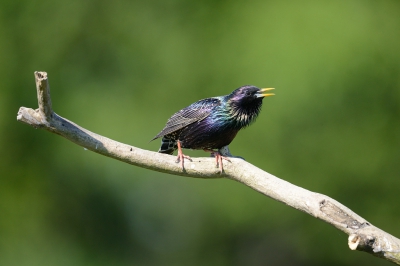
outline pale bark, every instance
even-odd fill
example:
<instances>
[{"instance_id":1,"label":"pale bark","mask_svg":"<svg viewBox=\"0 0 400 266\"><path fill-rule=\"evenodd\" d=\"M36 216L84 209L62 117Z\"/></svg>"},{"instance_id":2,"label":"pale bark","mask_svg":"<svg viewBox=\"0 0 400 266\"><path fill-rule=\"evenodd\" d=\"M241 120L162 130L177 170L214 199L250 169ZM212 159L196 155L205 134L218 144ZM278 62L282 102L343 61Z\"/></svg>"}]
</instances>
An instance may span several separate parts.
<instances>
[{"instance_id":1,"label":"pale bark","mask_svg":"<svg viewBox=\"0 0 400 266\"><path fill-rule=\"evenodd\" d=\"M400 240L376 227L340 203L330 197L301 188L274 176L239 158L231 158L231 162L224 161L224 173L220 173L213 158L192 158L193 161L185 160L185 169L182 170L181 165L175 162L175 157L168 155L136 148L136 147L118 142L89 131L58 115L53 112L50 95L50 90L46 72L35 72L39 108L35 110L29 108L21 107L18 113L17 120L37 128L41 128L61 136L89 150L130 164L156 171L182 176L200 178L228 178L239 182L275 200L279 201L332 225L338 229L349 235L348 240L349 249L363 251L400 265ZM224 154L229 154L228 148Z\"/></svg>"}]
</instances>

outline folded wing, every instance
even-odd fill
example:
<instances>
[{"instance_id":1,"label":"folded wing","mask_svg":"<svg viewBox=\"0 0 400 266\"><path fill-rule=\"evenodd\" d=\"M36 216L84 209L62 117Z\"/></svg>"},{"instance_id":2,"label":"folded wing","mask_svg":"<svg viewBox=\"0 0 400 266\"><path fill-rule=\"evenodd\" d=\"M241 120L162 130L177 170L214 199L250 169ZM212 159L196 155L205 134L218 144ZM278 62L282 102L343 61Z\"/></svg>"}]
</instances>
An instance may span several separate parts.
<instances>
[{"instance_id":1,"label":"folded wing","mask_svg":"<svg viewBox=\"0 0 400 266\"><path fill-rule=\"evenodd\" d=\"M221 100L218 96L214 98L209 98L198 101L174 114L167 122L167 123L163 130L155 136L152 140L154 140L163 136L170 134L183 128L195 122L201 121L210 115L212 110L217 106L221 104Z\"/></svg>"}]
</instances>

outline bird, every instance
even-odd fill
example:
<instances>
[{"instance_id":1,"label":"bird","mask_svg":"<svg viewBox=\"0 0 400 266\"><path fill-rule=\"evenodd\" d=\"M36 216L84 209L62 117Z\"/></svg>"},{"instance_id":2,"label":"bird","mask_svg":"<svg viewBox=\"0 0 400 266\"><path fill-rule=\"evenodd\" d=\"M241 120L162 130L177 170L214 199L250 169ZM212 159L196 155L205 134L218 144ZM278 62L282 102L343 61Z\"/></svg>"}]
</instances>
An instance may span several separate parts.
<instances>
[{"instance_id":1,"label":"bird","mask_svg":"<svg viewBox=\"0 0 400 266\"><path fill-rule=\"evenodd\" d=\"M230 161L227 157L220 153L220 149L230 144L240 130L248 126L255 121L261 110L263 98L275 95L274 93L266 93L275 88L261 88L251 85L245 85L236 89L228 95L202 99L182 109L171 116L168 120L165 126L151 141L162 137L160 148L158 152L172 155L175 150L178 150L177 163L181 162L181 166L184 171L184 159L192 160L189 156L183 154L182 149L186 149L203 150L212 154L215 158L221 174L223 171L222 159Z\"/></svg>"}]
</instances>

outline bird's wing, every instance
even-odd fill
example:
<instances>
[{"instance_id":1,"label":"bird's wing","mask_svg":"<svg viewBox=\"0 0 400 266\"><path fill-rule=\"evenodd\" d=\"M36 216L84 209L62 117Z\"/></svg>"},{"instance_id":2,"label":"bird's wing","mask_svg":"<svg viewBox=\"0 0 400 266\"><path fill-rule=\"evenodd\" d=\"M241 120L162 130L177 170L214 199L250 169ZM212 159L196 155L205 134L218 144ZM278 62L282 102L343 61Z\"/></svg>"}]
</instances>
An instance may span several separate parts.
<instances>
[{"instance_id":1,"label":"bird's wing","mask_svg":"<svg viewBox=\"0 0 400 266\"><path fill-rule=\"evenodd\" d=\"M215 106L221 105L221 100L218 96L214 98L209 98L200 100L181 110L176 113L168 120L166 125L163 130L152 139L153 140L163 136L167 135L185 127L195 122L200 121L204 119L210 115Z\"/></svg>"}]
</instances>

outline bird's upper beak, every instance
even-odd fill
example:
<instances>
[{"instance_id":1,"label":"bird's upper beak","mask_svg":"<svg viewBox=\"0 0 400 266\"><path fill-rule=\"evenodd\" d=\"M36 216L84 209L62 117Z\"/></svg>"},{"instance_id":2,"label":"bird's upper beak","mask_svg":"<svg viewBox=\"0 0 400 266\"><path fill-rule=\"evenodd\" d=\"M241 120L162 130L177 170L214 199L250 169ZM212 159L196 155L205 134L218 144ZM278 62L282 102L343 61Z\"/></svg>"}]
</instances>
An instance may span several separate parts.
<instances>
[{"instance_id":1,"label":"bird's upper beak","mask_svg":"<svg viewBox=\"0 0 400 266\"><path fill-rule=\"evenodd\" d=\"M264 89L260 89L258 93L256 95L258 98L272 96L276 94L273 93L263 93L271 90L273 90L276 88L262 88Z\"/></svg>"}]
</instances>

